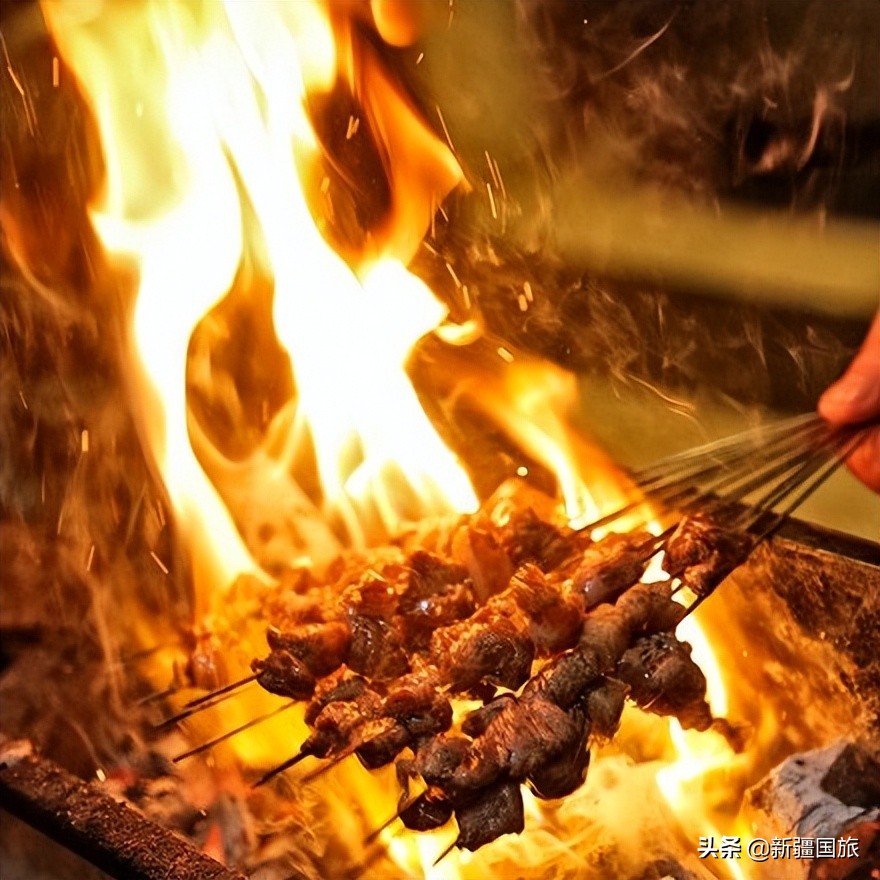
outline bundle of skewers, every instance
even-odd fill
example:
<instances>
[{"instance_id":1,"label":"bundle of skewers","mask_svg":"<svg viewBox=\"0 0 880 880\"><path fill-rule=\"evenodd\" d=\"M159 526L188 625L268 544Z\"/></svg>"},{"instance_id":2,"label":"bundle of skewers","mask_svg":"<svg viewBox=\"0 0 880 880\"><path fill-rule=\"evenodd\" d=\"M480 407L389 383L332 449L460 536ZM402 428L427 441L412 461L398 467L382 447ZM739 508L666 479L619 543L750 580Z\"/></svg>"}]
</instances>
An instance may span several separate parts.
<instances>
[{"instance_id":1,"label":"bundle of skewers","mask_svg":"<svg viewBox=\"0 0 880 880\"><path fill-rule=\"evenodd\" d=\"M684 728L703 730L717 724L706 701L706 679L675 630L855 449L865 427L832 428L813 416L800 416L681 453L634 474L630 502L579 529L557 519L525 489L506 485L477 512L428 537L403 536L392 546L340 560L319 578L304 570L273 594L266 608L268 653L252 663L252 675L191 701L172 721L179 721L229 698L253 683L288 700L280 708L178 756L180 760L202 752L281 711L303 702L310 734L294 753L255 782L259 786L308 759L316 764L300 780L306 782L353 754L370 770L394 763L402 793L394 820L417 831L436 828L455 818L459 833L452 846L474 850L504 834L524 830L523 785L544 800L566 797L585 782L592 743L614 737L627 699L646 712L676 717ZM645 578L652 559L660 553L665 579ZM478 701L477 709L456 713L456 701Z\"/></svg>"}]
</instances>

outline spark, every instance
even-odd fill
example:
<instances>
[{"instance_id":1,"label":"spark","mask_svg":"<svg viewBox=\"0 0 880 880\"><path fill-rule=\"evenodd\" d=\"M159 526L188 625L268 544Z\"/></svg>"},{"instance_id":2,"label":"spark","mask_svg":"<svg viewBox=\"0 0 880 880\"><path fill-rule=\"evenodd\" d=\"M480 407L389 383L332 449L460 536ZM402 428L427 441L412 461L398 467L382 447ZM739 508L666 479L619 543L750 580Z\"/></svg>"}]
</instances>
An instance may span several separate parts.
<instances>
[{"instance_id":1,"label":"spark","mask_svg":"<svg viewBox=\"0 0 880 880\"><path fill-rule=\"evenodd\" d=\"M416 65L420 64L424 57L424 52L420 52L417 58L415 63Z\"/></svg>"},{"instance_id":2,"label":"spark","mask_svg":"<svg viewBox=\"0 0 880 880\"><path fill-rule=\"evenodd\" d=\"M525 281L523 285L524 294L530 304L534 302L533 291L530 282Z\"/></svg>"},{"instance_id":3,"label":"spark","mask_svg":"<svg viewBox=\"0 0 880 880\"><path fill-rule=\"evenodd\" d=\"M486 184L490 205L491 212L494 219L498 220L498 216L495 202L492 190L491 184L487 182Z\"/></svg>"},{"instance_id":4,"label":"spark","mask_svg":"<svg viewBox=\"0 0 880 880\"><path fill-rule=\"evenodd\" d=\"M0 44L2 44L3 52L6 63L6 68L8 73L21 97L25 99L25 91L12 66L5 39L0 32Z\"/></svg>"},{"instance_id":5,"label":"spark","mask_svg":"<svg viewBox=\"0 0 880 880\"><path fill-rule=\"evenodd\" d=\"M57 56L53 56L52 63L52 84L55 89L60 85L60 68L59 59Z\"/></svg>"},{"instance_id":6,"label":"spark","mask_svg":"<svg viewBox=\"0 0 880 880\"><path fill-rule=\"evenodd\" d=\"M484 154L490 174L496 187L500 189L500 183L496 171L495 167L488 151L489 150L484 150Z\"/></svg>"},{"instance_id":7,"label":"spark","mask_svg":"<svg viewBox=\"0 0 880 880\"><path fill-rule=\"evenodd\" d=\"M462 285L461 289L463 300L464 305L467 310L470 310L472 304L470 296L467 285Z\"/></svg>"},{"instance_id":8,"label":"spark","mask_svg":"<svg viewBox=\"0 0 880 880\"><path fill-rule=\"evenodd\" d=\"M81 431L81 452L84 454L89 452L90 444L89 432L87 428Z\"/></svg>"},{"instance_id":9,"label":"spark","mask_svg":"<svg viewBox=\"0 0 880 880\"><path fill-rule=\"evenodd\" d=\"M20 389L19 392L19 396L23 406L26 411L30 409L29 408L27 402L23 393Z\"/></svg>"},{"instance_id":10,"label":"spark","mask_svg":"<svg viewBox=\"0 0 880 880\"><path fill-rule=\"evenodd\" d=\"M501 174L499 165L495 159L491 159L491 164L494 170L494 175L497 179L497 185L500 189L503 197L507 198L506 190L503 178Z\"/></svg>"},{"instance_id":11,"label":"spark","mask_svg":"<svg viewBox=\"0 0 880 880\"><path fill-rule=\"evenodd\" d=\"M360 122L360 118L350 115L348 120L348 124L346 134L346 140L350 140L355 135L359 129Z\"/></svg>"},{"instance_id":12,"label":"spark","mask_svg":"<svg viewBox=\"0 0 880 880\"><path fill-rule=\"evenodd\" d=\"M92 567L93 562L95 553L95 544L92 542L86 564L86 572L90 572Z\"/></svg>"},{"instance_id":13,"label":"spark","mask_svg":"<svg viewBox=\"0 0 880 880\"><path fill-rule=\"evenodd\" d=\"M461 289L462 285L458 277L450 263L447 260L446 266L457 288Z\"/></svg>"},{"instance_id":14,"label":"spark","mask_svg":"<svg viewBox=\"0 0 880 880\"><path fill-rule=\"evenodd\" d=\"M436 111L448 145L453 152L456 152L450 136L445 120L441 111L439 105L435 105Z\"/></svg>"},{"instance_id":15,"label":"spark","mask_svg":"<svg viewBox=\"0 0 880 880\"><path fill-rule=\"evenodd\" d=\"M528 300L525 294L519 294L517 298L520 310L523 312L527 311L529 306Z\"/></svg>"},{"instance_id":16,"label":"spark","mask_svg":"<svg viewBox=\"0 0 880 880\"><path fill-rule=\"evenodd\" d=\"M507 363L511 363L514 361L514 357L512 353L506 348L500 345L497 350L498 355Z\"/></svg>"},{"instance_id":17,"label":"spark","mask_svg":"<svg viewBox=\"0 0 880 880\"><path fill-rule=\"evenodd\" d=\"M608 77L618 72L630 63L664 34L671 24L675 16L673 15L660 30L646 40L621 62L598 77L597 81Z\"/></svg>"},{"instance_id":18,"label":"spark","mask_svg":"<svg viewBox=\"0 0 880 880\"><path fill-rule=\"evenodd\" d=\"M150 554L156 564L165 575L169 575L169 570L155 552L151 550Z\"/></svg>"},{"instance_id":19,"label":"spark","mask_svg":"<svg viewBox=\"0 0 880 880\"><path fill-rule=\"evenodd\" d=\"M2 32L0 32L0 40L6 65L6 70L16 89L19 93L22 99L24 110L29 132L33 135L35 134L35 120L32 106L25 89L15 72L11 62L5 38L3 36Z\"/></svg>"}]
</instances>

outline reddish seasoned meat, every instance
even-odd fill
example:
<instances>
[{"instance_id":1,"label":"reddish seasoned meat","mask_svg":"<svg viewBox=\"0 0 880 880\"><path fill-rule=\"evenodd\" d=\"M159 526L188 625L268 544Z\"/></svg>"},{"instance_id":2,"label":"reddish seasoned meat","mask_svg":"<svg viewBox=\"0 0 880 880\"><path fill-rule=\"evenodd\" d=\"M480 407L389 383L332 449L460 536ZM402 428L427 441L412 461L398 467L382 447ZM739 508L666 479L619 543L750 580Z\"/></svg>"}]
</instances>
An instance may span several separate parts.
<instances>
[{"instance_id":1,"label":"reddish seasoned meat","mask_svg":"<svg viewBox=\"0 0 880 880\"><path fill-rule=\"evenodd\" d=\"M400 564L377 571L369 567L358 579L346 587L340 595L338 604L341 617L361 616L379 620L390 621L396 612L400 596L405 591L408 578L407 569Z\"/></svg>"},{"instance_id":2,"label":"reddish seasoned meat","mask_svg":"<svg viewBox=\"0 0 880 880\"><path fill-rule=\"evenodd\" d=\"M456 691L464 691L484 680L499 686L514 689L520 687L529 677L534 656L534 646L525 634L507 618L498 618L484 624L468 627L457 642L452 646L446 666L448 679Z\"/></svg>"},{"instance_id":3,"label":"reddish seasoned meat","mask_svg":"<svg viewBox=\"0 0 880 880\"><path fill-rule=\"evenodd\" d=\"M690 646L677 640L672 633L659 633L641 639L623 655L614 674L631 687L630 697L640 706L656 714L676 716L683 727L704 730L712 724L712 714L705 700L706 678L690 656Z\"/></svg>"},{"instance_id":4,"label":"reddish seasoned meat","mask_svg":"<svg viewBox=\"0 0 880 880\"><path fill-rule=\"evenodd\" d=\"M422 551L416 551L409 557L409 583L403 599L416 601L441 594L449 587L465 583L468 578L468 570L461 565L447 562L435 555Z\"/></svg>"},{"instance_id":5,"label":"reddish seasoned meat","mask_svg":"<svg viewBox=\"0 0 880 880\"><path fill-rule=\"evenodd\" d=\"M473 851L505 834L520 834L524 828L524 810L520 786L516 783L502 783L482 793L472 802L455 810L455 815L459 830L456 847Z\"/></svg>"},{"instance_id":6,"label":"reddish seasoned meat","mask_svg":"<svg viewBox=\"0 0 880 880\"><path fill-rule=\"evenodd\" d=\"M473 585L474 595L477 601L483 603L506 587L514 570L514 566L501 543L493 532L472 524L459 528L453 540L452 549L455 558L460 560L466 567Z\"/></svg>"},{"instance_id":7,"label":"reddish seasoned meat","mask_svg":"<svg viewBox=\"0 0 880 880\"><path fill-rule=\"evenodd\" d=\"M295 699L309 698L305 719L313 730L299 753L338 760L354 753L370 770L394 762L402 789L418 776L428 788L410 802L401 802L401 820L416 831L439 827L454 813L460 826L456 845L473 850L502 834L522 830L521 784L528 784L539 798L562 798L582 785L590 761L589 739L615 735L627 694L647 711L678 716L683 725L703 729L712 721L704 698L705 681L683 645L671 634L686 609L672 599L672 583L638 584L656 540L645 533L609 536L601 542L538 518L532 510L498 503L497 509L436 527L422 550L404 553L419 541L344 559L321 584L307 578L265 605L275 626L267 634L271 655L252 666L262 687ZM699 591L713 589L719 575L745 552L742 540L706 521L691 517L671 539L667 568ZM454 727L450 695L478 696L484 703ZM535 657L548 660L532 675Z\"/></svg>"}]
</instances>

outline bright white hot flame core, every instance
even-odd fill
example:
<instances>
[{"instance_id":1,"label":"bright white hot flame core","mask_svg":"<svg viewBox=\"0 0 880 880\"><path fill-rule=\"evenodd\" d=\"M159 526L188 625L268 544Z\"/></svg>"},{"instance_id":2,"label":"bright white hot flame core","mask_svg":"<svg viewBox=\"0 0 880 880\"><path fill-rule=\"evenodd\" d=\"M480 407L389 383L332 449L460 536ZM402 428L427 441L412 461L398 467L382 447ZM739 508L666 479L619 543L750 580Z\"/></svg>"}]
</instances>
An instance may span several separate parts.
<instances>
[{"instance_id":1,"label":"bright white hot flame core","mask_svg":"<svg viewBox=\"0 0 880 880\"><path fill-rule=\"evenodd\" d=\"M247 242L256 243L274 284L274 319L277 335L291 355L298 389L297 427L306 426L313 440L326 513L340 516L353 540L363 539L365 510L390 532L408 515L473 509L477 503L465 474L434 432L402 367L413 343L443 320L445 311L428 289L376 243L374 255L353 270L326 244L313 219L300 180L302 171L314 171L320 160L318 144L304 107L305 93L329 89L350 63L338 58L336 40L324 7L314 2L165 2L94 5L46 3L44 13L62 52L96 112L107 170L105 188L91 211L95 226L109 252L134 259L140 276L131 337L143 380L135 390L143 405L141 427L162 473L204 583L197 592L228 585L237 573L256 569L229 515L193 453L187 429L185 378L187 347L195 324L230 291ZM461 176L450 155L443 157L444 175ZM292 459L297 441L292 437L284 453ZM390 228L385 237L399 243L402 235ZM251 211L258 218L256 230L247 227ZM410 226L415 213L400 209Z\"/></svg>"}]
</instances>

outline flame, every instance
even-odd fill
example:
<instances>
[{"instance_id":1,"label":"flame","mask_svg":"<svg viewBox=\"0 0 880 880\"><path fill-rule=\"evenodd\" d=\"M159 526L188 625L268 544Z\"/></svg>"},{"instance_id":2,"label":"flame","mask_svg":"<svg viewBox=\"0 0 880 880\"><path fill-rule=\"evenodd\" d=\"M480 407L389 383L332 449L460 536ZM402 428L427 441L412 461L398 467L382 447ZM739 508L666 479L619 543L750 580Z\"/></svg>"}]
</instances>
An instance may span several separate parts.
<instances>
[{"instance_id":1,"label":"flame","mask_svg":"<svg viewBox=\"0 0 880 880\"><path fill-rule=\"evenodd\" d=\"M192 553L197 596L229 585L239 573L259 570L217 490L194 453L189 433L185 381L188 344L195 326L233 287L247 247L258 241L274 288L274 330L292 358L298 391L296 426L277 463L278 472L290 466L305 425L315 447L325 514L340 517L351 540L364 541L371 530L394 531L406 516L473 508L477 502L464 472L433 431L402 367L412 343L443 320L446 311L426 287L403 267L424 233L436 203L462 176L451 154L420 121L367 50L354 56L349 26L331 27L330 9L317 3L142 3L45 4L44 12L60 49L94 109L99 125L106 169L105 186L91 207L91 218L108 252L135 261L139 285L130 334L139 367L135 394L142 404L140 427L164 479ZM328 245L314 221L301 180L320 173L321 149L305 108L306 95L331 90L343 72L353 88L359 75L364 89L364 109L386 146L392 196L391 208L352 268Z\"/></svg>"},{"instance_id":2,"label":"flame","mask_svg":"<svg viewBox=\"0 0 880 880\"><path fill-rule=\"evenodd\" d=\"M718 787L712 776L729 774L741 760L730 744L721 734L713 730L700 732L683 729L676 718L669 721L669 732L676 758L674 762L659 770L656 777L657 786L690 838L695 841L702 837L710 836L720 839L723 834L732 835L735 831L745 838L743 823L727 824L721 831L711 819L711 790L727 791L727 787ZM723 672L708 637L695 617L691 616L680 623L677 629L677 636L691 645L693 658L705 675L707 683L707 701L715 718L726 718L729 706L728 692ZM723 868L733 880L744 880L743 868L734 860L724 860Z\"/></svg>"}]
</instances>

